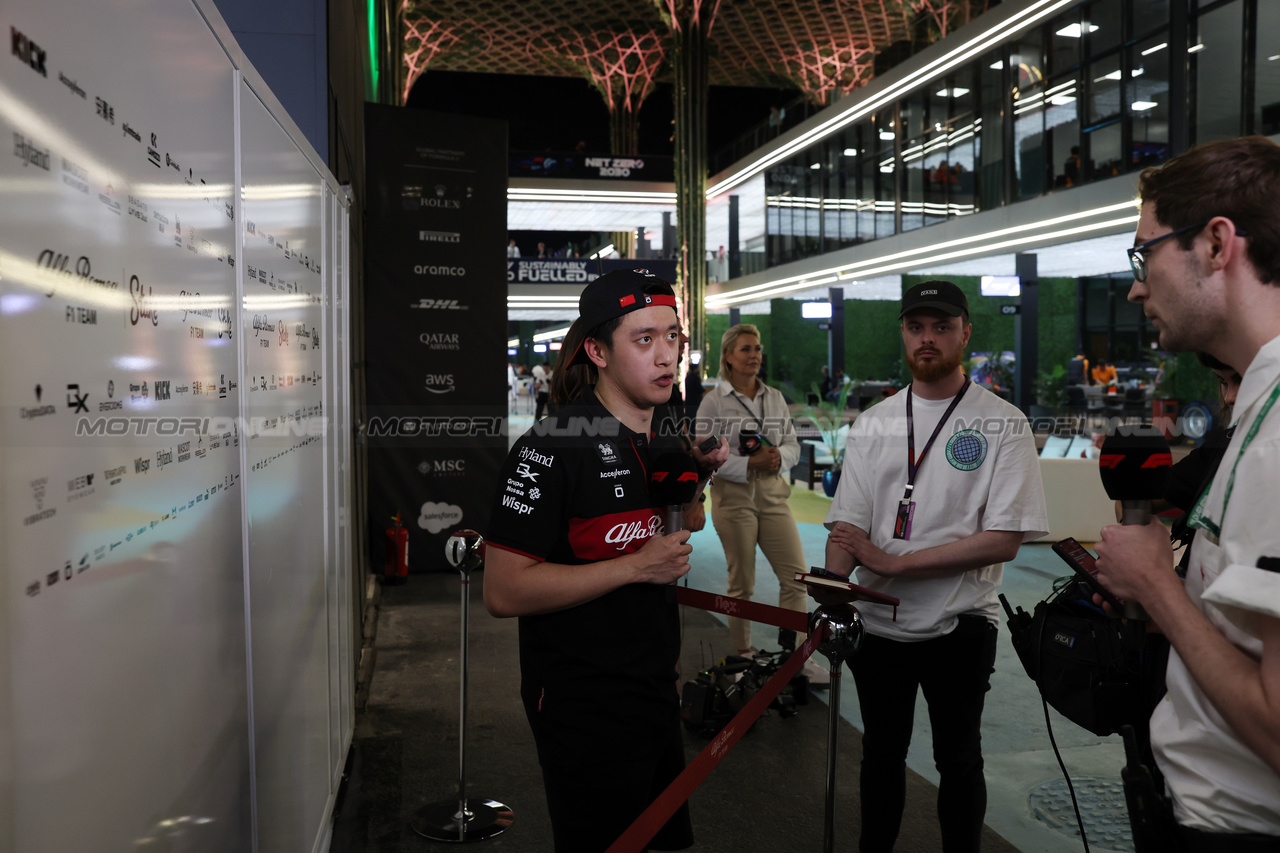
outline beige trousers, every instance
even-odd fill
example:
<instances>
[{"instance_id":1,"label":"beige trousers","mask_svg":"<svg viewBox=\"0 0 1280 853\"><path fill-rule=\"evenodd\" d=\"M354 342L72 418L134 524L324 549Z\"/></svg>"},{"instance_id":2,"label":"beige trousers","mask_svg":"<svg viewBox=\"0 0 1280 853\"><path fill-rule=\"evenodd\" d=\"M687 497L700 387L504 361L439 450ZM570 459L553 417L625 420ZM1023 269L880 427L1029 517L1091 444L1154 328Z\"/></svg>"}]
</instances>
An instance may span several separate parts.
<instances>
[{"instance_id":1,"label":"beige trousers","mask_svg":"<svg viewBox=\"0 0 1280 853\"><path fill-rule=\"evenodd\" d=\"M727 596L751 601L755 585L756 544L760 547L778 578L780 587L779 607L800 612L808 612L805 586L794 578L794 573L808 571L798 530L787 503L791 490L786 478L779 474L752 472L746 484L714 479L711 490L712 520L726 554L728 569ZM730 616L729 624L733 654L751 647L752 621Z\"/></svg>"}]
</instances>

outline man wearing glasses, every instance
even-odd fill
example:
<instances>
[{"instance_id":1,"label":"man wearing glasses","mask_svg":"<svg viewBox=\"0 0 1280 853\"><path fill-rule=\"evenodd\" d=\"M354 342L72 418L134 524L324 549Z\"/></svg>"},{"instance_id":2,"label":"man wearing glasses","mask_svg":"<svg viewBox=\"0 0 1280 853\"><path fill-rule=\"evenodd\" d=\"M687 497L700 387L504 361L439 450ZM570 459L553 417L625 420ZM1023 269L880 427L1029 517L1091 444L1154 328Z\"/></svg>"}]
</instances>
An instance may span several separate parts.
<instances>
[{"instance_id":1,"label":"man wearing glasses","mask_svg":"<svg viewBox=\"0 0 1280 853\"><path fill-rule=\"evenodd\" d=\"M1240 422L1213 482L1192 511L1189 524L1200 531L1193 542L1185 585L1176 577L1167 531L1159 524L1106 527L1098 544L1100 579L1118 598L1139 600L1173 645L1167 669L1168 693L1151 716L1151 742L1172 808L1178 851L1280 851L1280 533L1275 506L1280 473L1280 335L1280 147L1261 136L1205 144L1140 175L1141 214L1129 258L1135 281L1129 296L1155 324L1163 349L1204 352L1245 371L1236 404Z\"/></svg>"}]
</instances>

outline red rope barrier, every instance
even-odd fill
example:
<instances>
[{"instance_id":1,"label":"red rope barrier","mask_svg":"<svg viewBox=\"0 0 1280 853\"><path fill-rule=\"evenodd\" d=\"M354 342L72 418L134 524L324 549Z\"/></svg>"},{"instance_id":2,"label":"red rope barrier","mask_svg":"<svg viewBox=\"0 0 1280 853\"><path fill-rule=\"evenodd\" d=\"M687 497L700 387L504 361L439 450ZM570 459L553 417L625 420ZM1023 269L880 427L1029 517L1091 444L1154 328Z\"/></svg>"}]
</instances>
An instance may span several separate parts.
<instances>
[{"instance_id":1,"label":"red rope barrier","mask_svg":"<svg viewBox=\"0 0 1280 853\"><path fill-rule=\"evenodd\" d=\"M677 600L680 604L699 608L795 631L800 634L809 633L808 614L750 601L737 599L722 595L717 595L686 587L677 587Z\"/></svg>"},{"instance_id":2,"label":"red rope barrier","mask_svg":"<svg viewBox=\"0 0 1280 853\"><path fill-rule=\"evenodd\" d=\"M683 771L608 849L605 853L639 853L721 761L796 674L822 641L826 625L813 631L781 667ZM763 618L753 620L802 632L808 631L807 614L678 587L678 601L682 604L747 618L753 613Z\"/></svg>"}]
</instances>

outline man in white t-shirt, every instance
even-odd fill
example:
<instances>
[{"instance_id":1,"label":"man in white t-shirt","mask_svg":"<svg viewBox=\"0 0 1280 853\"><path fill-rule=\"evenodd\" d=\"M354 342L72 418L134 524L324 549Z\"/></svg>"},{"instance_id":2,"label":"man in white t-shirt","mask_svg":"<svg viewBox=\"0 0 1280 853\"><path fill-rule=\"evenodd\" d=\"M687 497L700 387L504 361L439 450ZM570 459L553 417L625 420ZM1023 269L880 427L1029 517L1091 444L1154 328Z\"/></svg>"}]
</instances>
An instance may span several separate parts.
<instances>
[{"instance_id":1,"label":"man in white t-shirt","mask_svg":"<svg viewBox=\"0 0 1280 853\"><path fill-rule=\"evenodd\" d=\"M1280 146L1259 136L1203 144L1140 176L1141 212L1129 260L1136 280L1129 294L1157 329L1162 349L1204 352L1244 372L1234 410L1239 421L1216 475L1192 511L1188 524L1197 530L1184 583L1176 576L1167 531L1158 523L1105 527L1098 545L1100 581L1120 598L1138 600L1172 644L1166 674L1167 694L1151 715L1151 745L1171 803L1175 850L1186 853L1278 851L1280 847L1280 526L1276 522L1277 485L1280 477L1280 345Z\"/></svg>"},{"instance_id":2,"label":"man in white t-shirt","mask_svg":"<svg viewBox=\"0 0 1280 853\"><path fill-rule=\"evenodd\" d=\"M550 373L548 369L548 363L536 364L532 369L532 391L535 396L536 405L534 419L535 423L541 419L549 398L549 385Z\"/></svg>"},{"instance_id":3,"label":"man in white t-shirt","mask_svg":"<svg viewBox=\"0 0 1280 853\"><path fill-rule=\"evenodd\" d=\"M930 281L907 288L902 300L901 331L913 380L908 388L862 413L850 429L838 491L827 519L826 569L847 577L856 568L857 583L900 598L896 616L890 608L870 603L859 608L867 628L862 647L850 661L864 721L860 852L892 851L899 829L905 801L905 765L918 689L929 705L935 762L940 775L937 809L946 852L978 851L986 804L980 726L984 701L995 660L998 612L996 590L1002 579L1003 562L1015 556L1021 544L1047 533L1047 515L1035 446L1027 420L1019 410L969 379L960 366L972 331L965 294L950 281ZM814 596L825 602L834 599L825 593Z\"/></svg>"}]
</instances>

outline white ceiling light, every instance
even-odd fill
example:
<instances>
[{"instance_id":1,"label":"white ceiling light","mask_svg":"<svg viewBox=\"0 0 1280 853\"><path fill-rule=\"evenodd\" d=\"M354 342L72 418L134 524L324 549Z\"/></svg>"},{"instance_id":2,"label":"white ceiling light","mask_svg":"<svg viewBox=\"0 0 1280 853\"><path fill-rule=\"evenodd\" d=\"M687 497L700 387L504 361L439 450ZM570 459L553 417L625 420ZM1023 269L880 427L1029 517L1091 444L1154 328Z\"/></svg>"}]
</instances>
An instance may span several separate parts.
<instances>
[{"instance_id":1,"label":"white ceiling light","mask_svg":"<svg viewBox=\"0 0 1280 853\"><path fill-rule=\"evenodd\" d=\"M1079 23L1073 23L1060 30L1056 31L1055 35L1071 38L1081 38L1084 31ZM1092 33L1100 29L1096 26L1089 23L1087 32Z\"/></svg>"},{"instance_id":2,"label":"white ceiling light","mask_svg":"<svg viewBox=\"0 0 1280 853\"><path fill-rule=\"evenodd\" d=\"M879 131L879 138L882 140L889 141L894 139L897 137L893 131L883 130Z\"/></svg>"},{"instance_id":3,"label":"white ceiling light","mask_svg":"<svg viewBox=\"0 0 1280 853\"><path fill-rule=\"evenodd\" d=\"M1131 109L1136 112L1145 111L1157 107L1159 103L1151 101L1134 101L1131 105Z\"/></svg>"},{"instance_id":4,"label":"white ceiling light","mask_svg":"<svg viewBox=\"0 0 1280 853\"><path fill-rule=\"evenodd\" d=\"M844 156L850 157L854 157L857 153L855 149L851 148L845 148L842 152Z\"/></svg>"},{"instance_id":5,"label":"white ceiling light","mask_svg":"<svg viewBox=\"0 0 1280 853\"><path fill-rule=\"evenodd\" d=\"M1142 51L1140 55L1146 56L1167 48L1167 43L1162 43Z\"/></svg>"},{"instance_id":6,"label":"white ceiling light","mask_svg":"<svg viewBox=\"0 0 1280 853\"><path fill-rule=\"evenodd\" d=\"M971 91L967 88L959 87L954 87L949 89L944 88L935 94L939 97L960 97L966 95Z\"/></svg>"},{"instance_id":7,"label":"white ceiling light","mask_svg":"<svg viewBox=\"0 0 1280 853\"><path fill-rule=\"evenodd\" d=\"M1187 53L1197 53L1205 49L1205 45L1203 43L1199 43L1188 48Z\"/></svg>"},{"instance_id":8,"label":"white ceiling light","mask_svg":"<svg viewBox=\"0 0 1280 853\"><path fill-rule=\"evenodd\" d=\"M821 167L820 163L815 162L811 164L809 168L812 170L819 170Z\"/></svg>"}]
</instances>

